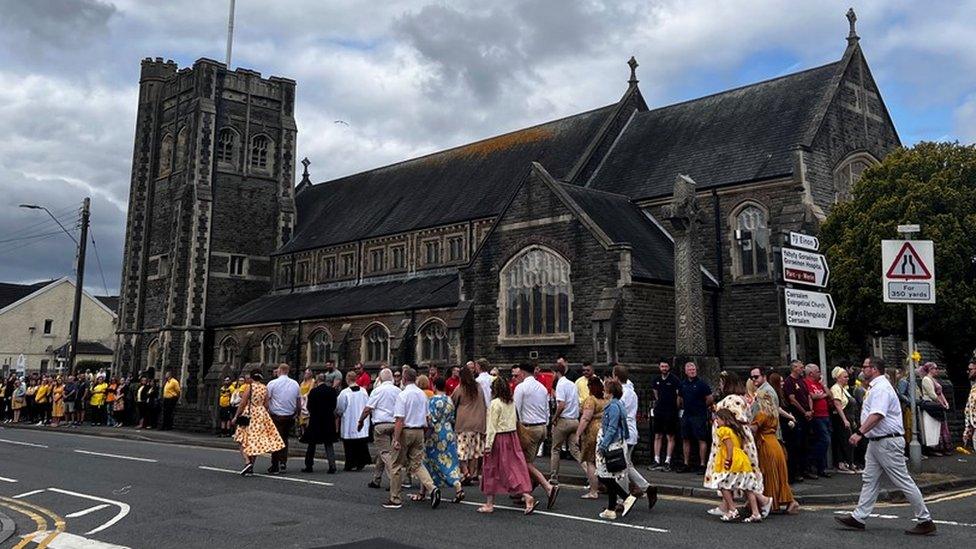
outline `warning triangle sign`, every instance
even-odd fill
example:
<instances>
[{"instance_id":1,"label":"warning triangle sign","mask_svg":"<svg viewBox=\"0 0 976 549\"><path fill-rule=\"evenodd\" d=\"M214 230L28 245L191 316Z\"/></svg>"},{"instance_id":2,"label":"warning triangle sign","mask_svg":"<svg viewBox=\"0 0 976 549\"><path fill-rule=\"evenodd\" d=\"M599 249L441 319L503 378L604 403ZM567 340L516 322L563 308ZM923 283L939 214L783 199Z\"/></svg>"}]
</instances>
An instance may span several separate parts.
<instances>
[{"instance_id":1,"label":"warning triangle sign","mask_svg":"<svg viewBox=\"0 0 976 549\"><path fill-rule=\"evenodd\" d=\"M911 242L905 242L904 244L896 255L894 260L887 270L886 277L891 279L908 280L931 280L932 276L930 271L921 258L919 254L911 244Z\"/></svg>"}]
</instances>

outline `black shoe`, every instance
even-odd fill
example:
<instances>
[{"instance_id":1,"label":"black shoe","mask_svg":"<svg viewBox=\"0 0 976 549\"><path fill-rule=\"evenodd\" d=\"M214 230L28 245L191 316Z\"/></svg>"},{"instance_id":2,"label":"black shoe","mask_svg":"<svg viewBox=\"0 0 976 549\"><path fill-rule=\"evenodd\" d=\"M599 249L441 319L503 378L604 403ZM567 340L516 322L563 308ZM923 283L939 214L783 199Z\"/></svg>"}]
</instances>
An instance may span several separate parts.
<instances>
[{"instance_id":1,"label":"black shoe","mask_svg":"<svg viewBox=\"0 0 976 549\"><path fill-rule=\"evenodd\" d=\"M402 507L402 503L398 502L393 502L392 500L388 500L382 504L382 507L388 509L399 509Z\"/></svg>"},{"instance_id":2,"label":"black shoe","mask_svg":"<svg viewBox=\"0 0 976 549\"><path fill-rule=\"evenodd\" d=\"M807 472L804 475L805 478L811 480L816 480L819 478L816 474Z\"/></svg>"},{"instance_id":3,"label":"black shoe","mask_svg":"<svg viewBox=\"0 0 976 549\"><path fill-rule=\"evenodd\" d=\"M905 534L910 535L929 535L935 533L936 529L936 525L931 520L927 520L929 521L920 522L916 524L912 529L905 530Z\"/></svg>"},{"instance_id":4,"label":"black shoe","mask_svg":"<svg viewBox=\"0 0 976 549\"><path fill-rule=\"evenodd\" d=\"M441 501L441 491L439 488L435 488L431 493L431 505L430 503L432 509L436 509L439 505Z\"/></svg>"},{"instance_id":5,"label":"black shoe","mask_svg":"<svg viewBox=\"0 0 976 549\"><path fill-rule=\"evenodd\" d=\"M366 485L370 488L375 489L380 489L381 487L381 483L374 480L375 481L371 481Z\"/></svg>"},{"instance_id":6,"label":"black shoe","mask_svg":"<svg viewBox=\"0 0 976 549\"><path fill-rule=\"evenodd\" d=\"M818 476L824 478L831 478L831 474L825 471L826 472L822 472L818 473Z\"/></svg>"},{"instance_id":7,"label":"black shoe","mask_svg":"<svg viewBox=\"0 0 976 549\"><path fill-rule=\"evenodd\" d=\"M672 465L669 463L671 462L666 462L663 467L663 471L666 472L672 472L673 470Z\"/></svg>"},{"instance_id":8,"label":"black shoe","mask_svg":"<svg viewBox=\"0 0 976 549\"><path fill-rule=\"evenodd\" d=\"M327 474L336 474L337 471L335 467L333 466L332 466L327 470Z\"/></svg>"},{"instance_id":9,"label":"black shoe","mask_svg":"<svg viewBox=\"0 0 976 549\"><path fill-rule=\"evenodd\" d=\"M688 471L688 469L687 465L683 464L677 466L674 470L677 473L684 473Z\"/></svg>"},{"instance_id":10,"label":"black shoe","mask_svg":"<svg viewBox=\"0 0 976 549\"><path fill-rule=\"evenodd\" d=\"M267 474L271 475L275 475L279 474L280 470L278 466L274 465L271 465L267 470Z\"/></svg>"},{"instance_id":11,"label":"black shoe","mask_svg":"<svg viewBox=\"0 0 976 549\"><path fill-rule=\"evenodd\" d=\"M656 504L658 500L658 491L657 487L649 486L645 492L648 502L648 508L649 510L653 509Z\"/></svg>"},{"instance_id":12,"label":"black shoe","mask_svg":"<svg viewBox=\"0 0 976 549\"><path fill-rule=\"evenodd\" d=\"M246 476L253 475L253 463L249 463L241 470L239 474L242 476Z\"/></svg>"},{"instance_id":13,"label":"black shoe","mask_svg":"<svg viewBox=\"0 0 976 549\"><path fill-rule=\"evenodd\" d=\"M285 465L281 465L280 468L279 473L277 474L283 475L287 473L287 468Z\"/></svg>"},{"instance_id":14,"label":"black shoe","mask_svg":"<svg viewBox=\"0 0 976 549\"><path fill-rule=\"evenodd\" d=\"M702 466L699 466L696 470L696 474L700 476L701 476L705 475L706 471L706 467Z\"/></svg>"},{"instance_id":15,"label":"black shoe","mask_svg":"<svg viewBox=\"0 0 976 549\"><path fill-rule=\"evenodd\" d=\"M306 473L312 473L314 472L312 468L310 467L305 467L301 469L301 472Z\"/></svg>"},{"instance_id":16,"label":"black shoe","mask_svg":"<svg viewBox=\"0 0 976 549\"><path fill-rule=\"evenodd\" d=\"M843 516L836 516L834 517L837 522L849 529L856 530L865 530L865 525L850 515L845 515Z\"/></svg>"}]
</instances>

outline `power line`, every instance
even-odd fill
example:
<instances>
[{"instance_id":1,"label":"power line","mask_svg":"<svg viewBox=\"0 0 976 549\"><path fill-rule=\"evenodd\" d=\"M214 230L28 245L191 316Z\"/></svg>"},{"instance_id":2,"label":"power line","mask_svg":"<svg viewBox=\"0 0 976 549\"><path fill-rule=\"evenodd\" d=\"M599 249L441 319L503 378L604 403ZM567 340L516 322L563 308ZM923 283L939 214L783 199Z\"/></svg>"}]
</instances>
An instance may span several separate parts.
<instances>
[{"instance_id":1,"label":"power line","mask_svg":"<svg viewBox=\"0 0 976 549\"><path fill-rule=\"evenodd\" d=\"M80 208L76 206L71 206L51 213L53 216L61 221L65 221L80 214ZM53 221L49 218L42 218L41 220L19 227L20 231L32 230L36 227L50 223Z\"/></svg>"},{"instance_id":2,"label":"power line","mask_svg":"<svg viewBox=\"0 0 976 549\"><path fill-rule=\"evenodd\" d=\"M12 242L37 238L55 234L62 234L61 230L56 231L44 233L39 233L18 237L0 240L0 244Z\"/></svg>"},{"instance_id":3,"label":"power line","mask_svg":"<svg viewBox=\"0 0 976 549\"><path fill-rule=\"evenodd\" d=\"M53 218L47 217L41 221L21 227L9 234L16 237L25 236L32 234L40 234L36 231L43 231L59 225L58 223L77 219L77 214L72 211L67 214L63 214Z\"/></svg>"},{"instance_id":4,"label":"power line","mask_svg":"<svg viewBox=\"0 0 976 549\"><path fill-rule=\"evenodd\" d=\"M49 234L49 235L35 239L30 241L18 243L8 243L8 247L4 248L0 247L0 255L9 253L25 247L53 237L64 233L58 230L58 232Z\"/></svg>"},{"instance_id":5,"label":"power line","mask_svg":"<svg viewBox=\"0 0 976 549\"><path fill-rule=\"evenodd\" d=\"M96 261L100 274L103 285L104 295L110 295L108 290L107 285L99 255L93 234L93 230L90 226L89 233L90 239L92 243L94 252L95 252Z\"/></svg>"}]
</instances>

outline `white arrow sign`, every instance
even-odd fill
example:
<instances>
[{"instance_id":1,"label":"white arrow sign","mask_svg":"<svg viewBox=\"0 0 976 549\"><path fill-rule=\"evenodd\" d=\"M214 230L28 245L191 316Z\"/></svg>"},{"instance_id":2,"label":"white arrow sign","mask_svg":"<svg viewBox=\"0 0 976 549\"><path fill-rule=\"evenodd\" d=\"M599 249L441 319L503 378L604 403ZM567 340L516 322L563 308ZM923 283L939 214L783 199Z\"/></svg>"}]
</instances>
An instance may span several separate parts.
<instances>
[{"instance_id":1,"label":"white arrow sign","mask_svg":"<svg viewBox=\"0 0 976 549\"><path fill-rule=\"evenodd\" d=\"M786 248L782 248L782 274L784 282L790 282L820 287L826 287L829 279L829 270L825 257L821 254Z\"/></svg>"},{"instance_id":2,"label":"white arrow sign","mask_svg":"<svg viewBox=\"0 0 976 549\"><path fill-rule=\"evenodd\" d=\"M820 245L818 237L790 231L789 235L790 237L790 246L798 248L801 248L812 251L819 251Z\"/></svg>"},{"instance_id":3,"label":"white arrow sign","mask_svg":"<svg viewBox=\"0 0 976 549\"><path fill-rule=\"evenodd\" d=\"M836 314L836 310L830 294L810 291L784 288L786 320L788 326L829 330L833 329Z\"/></svg>"}]
</instances>

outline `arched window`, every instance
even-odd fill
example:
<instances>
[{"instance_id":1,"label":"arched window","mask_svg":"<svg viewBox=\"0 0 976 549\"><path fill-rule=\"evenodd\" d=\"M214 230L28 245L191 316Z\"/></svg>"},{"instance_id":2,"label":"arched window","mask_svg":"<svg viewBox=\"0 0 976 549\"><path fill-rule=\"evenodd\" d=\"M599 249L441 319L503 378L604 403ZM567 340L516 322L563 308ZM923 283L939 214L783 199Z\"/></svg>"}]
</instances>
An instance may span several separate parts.
<instances>
[{"instance_id":1,"label":"arched window","mask_svg":"<svg viewBox=\"0 0 976 549\"><path fill-rule=\"evenodd\" d=\"M186 164L188 142L188 130L187 126L183 126L178 133L176 141L176 170L180 170L184 168Z\"/></svg>"},{"instance_id":2,"label":"arched window","mask_svg":"<svg viewBox=\"0 0 976 549\"><path fill-rule=\"evenodd\" d=\"M860 152L849 156L840 162L833 172L834 196L834 202L837 203L847 200L854 185L859 179L864 170L872 166L879 164L878 160L870 154L864 152Z\"/></svg>"},{"instance_id":3,"label":"arched window","mask_svg":"<svg viewBox=\"0 0 976 549\"><path fill-rule=\"evenodd\" d=\"M418 352L421 362L446 362L449 358L449 351L446 325L441 321L437 319L433 319L422 326L418 334Z\"/></svg>"},{"instance_id":4,"label":"arched window","mask_svg":"<svg viewBox=\"0 0 976 549\"><path fill-rule=\"evenodd\" d=\"M389 361L389 331L381 324L375 324L366 331L363 335L363 355L366 362L376 363Z\"/></svg>"},{"instance_id":5,"label":"arched window","mask_svg":"<svg viewBox=\"0 0 976 549\"><path fill-rule=\"evenodd\" d=\"M221 343L220 347L219 358L221 363L234 365L237 361L238 353L238 345L236 341L233 337L226 337Z\"/></svg>"},{"instance_id":6,"label":"arched window","mask_svg":"<svg viewBox=\"0 0 976 549\"><path fill-rule=\"evenodd\" d=\"M770 236L766 212L754 203L747 203L736 210L733 216L734 259L733 264L736 275L741 277L760 276L768 276L769 268L769 254Z\"/></svg>"},{"instance_id":7,"label":"arched window","mask_svg":"<svg viewBox=\"0 0 976 549\"><path fill-rule=\"evenodd\" d=\"M159 354L159 342L158 338L153 339L147 347L146 367L156 367L158 362Z\"/></svg>"},{"instance_id":8,"label":"arched window","mask_svg":"<svg viewBox=\"0 0 976 549\"><path fill-rule=\"evenodd\" d=\"M266 171L270 171L270 162L273 146L271 141L266 135L258 135L253 138L251 142L249 162L252 169Z\"/></svg>"},{"instance_id":9,"label":"arched window","mask_svg":"<svg viewBox=\"0 0 976 549\"><path fill-rule=\"evenodd\" d=\"M281 348L281 339L276 333L272 333L267 335L262 342L262 363L267 364L274 365L279 363L279 359Z\"/></svg>"},{"instance_id":10,"label":"arched window","mask_svg":"<svg viewBox=\"0 0 976 549\"><path fill-rule=\"evenodd\" d=\"M238 146L238 135L236 131L231 128L224 128L219 131L215 155L218 163L232 166L236 164L235 160L235 156Z\"/></svg>"},{"instance_id":11,"label":"arched window","mask_svg":"<svg viewBox=\"0 0 976 549\"><path fill-rule=\"evenodd\" d=\"M172 135L167 133L162 139L159 151L159 175L162 176L172 172L172 159L174 143L174 139Z\"/></svg>"},{"instance_id":12,"label":"arched window","mask_svg":"<svg viewBox=\"0 0 976 549\"><path fill-rule=\"evenodd\" d=\"M323 329L320 329L312 334L309 340L309 363L316 365L323 364L331 358L333 342L330 333Z\"/></svg>"},{"instance_id":13,"label":"arched window","mask_svg":"<svg viewBox=\"0 0 976 549\"><path fill-rule=\"evenodd\" d=\"M538 339L565 339L571 334L571 291L569 262L551 250L534 245L518 253L500 272L499 307L501 311L501 333L503 337Z\"/></svg>"}]
</instances>

